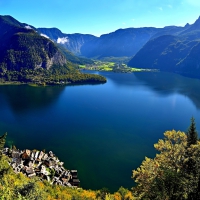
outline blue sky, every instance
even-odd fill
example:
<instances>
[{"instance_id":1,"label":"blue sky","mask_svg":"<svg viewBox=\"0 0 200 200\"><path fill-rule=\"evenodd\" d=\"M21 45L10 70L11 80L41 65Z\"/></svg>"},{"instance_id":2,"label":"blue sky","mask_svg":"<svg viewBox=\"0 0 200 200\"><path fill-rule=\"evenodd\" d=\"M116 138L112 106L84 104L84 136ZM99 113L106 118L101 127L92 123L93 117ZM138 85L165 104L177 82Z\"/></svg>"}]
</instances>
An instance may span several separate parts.
<instances>
[{"instance_id":1,"label":"blue sky","mask_svg":"<svg viewBox=\"0 0 200 200\"><path fill-rule=\"evenodd\" d=\"M92 34L97 36L114 31L120 28L139 27L162 27L170 25L184 26L187 23L193 23L200 16L200 0L0 0L0 15L10 15L17 19L18 21L30 24L36 27L56 27L65 33L85 33Z\"/></svg>"}]
</instances>

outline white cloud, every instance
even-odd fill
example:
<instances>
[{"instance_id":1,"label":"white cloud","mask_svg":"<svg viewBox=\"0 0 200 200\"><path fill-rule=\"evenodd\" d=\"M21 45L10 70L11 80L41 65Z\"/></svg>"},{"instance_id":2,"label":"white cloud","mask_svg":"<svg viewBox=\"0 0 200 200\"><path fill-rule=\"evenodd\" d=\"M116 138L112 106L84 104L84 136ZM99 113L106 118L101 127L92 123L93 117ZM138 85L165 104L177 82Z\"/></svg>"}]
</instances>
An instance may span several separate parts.
<instances>
[{"instance_id":1,"label":"white cloud","mask_svg":"<svg viewBox=\"0 0 200 200\"><path fill-rule=\"evenodd\" d=\"M24 27L27 29L33 29L28 25Z\"/></svg>"},{"instance_id":2,"label":"white cloud","mask_svg":"<svg viewBox=\"0 0 200 200\"><path fill-rule=\"evenodd\" d=\"M121 24L126 25L126 23L124 22Z\"/></svg>"},{"instance_id":3,"label":"white cloud","mask_svg":"<svg viewBox=\"0 0 200 200\"><path fill-rule=\"evenodd\" d=\"M57 39L57 43L65 44L66 43L69 41L68 38L69 37L62 37L64 38L59 38Z\"/></svg>"},{"instance_id":4,"label":"white cloud","mask_svg":"<svg viewBox=\"0 0 200 200\"><path fill-rule=\"evenodd\" d=\"M163 11L163 8L162 7L158 7L159 10L162 11Z\"/></svg>"},{"instance_id":5,"label":"white cloud","mask_svg":"<svg viewBox=\"0 0 200 200\"><path fill-rule=\"evenodd\" d=\"M132 21L135 21L135 19L132 19Z\"/></svg>"},{"instance_id":6,"label":"white cloud","mask_svg":"<svg viewBox=\"0 0 200 200\"><path fill-rule=\"evenodd\" d=\"M170 8L172 8L172 5L166 5Z\"/></svg>"},{"instance_id":7,"label":"white cloud","mask_svg":"<svg viewBox=\"0 0 200 200\"><path fill-rule=\"evenodd\" d=\"M49 39L49 37L48 36L44 34L40 34L40 35Z\"/></svg>"}]
</instances>

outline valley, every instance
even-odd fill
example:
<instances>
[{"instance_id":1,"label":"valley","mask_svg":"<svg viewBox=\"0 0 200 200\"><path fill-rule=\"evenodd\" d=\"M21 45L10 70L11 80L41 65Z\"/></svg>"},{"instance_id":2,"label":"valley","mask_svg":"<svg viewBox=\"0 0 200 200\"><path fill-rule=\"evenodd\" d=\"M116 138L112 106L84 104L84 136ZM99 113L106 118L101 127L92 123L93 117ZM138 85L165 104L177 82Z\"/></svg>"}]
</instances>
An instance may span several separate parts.
<instances>
[{"instance_id":1,"label":"valley","mask_svg":"<svg viewBox=\"0 0 200 200\"><path fill-rule=\"evenodd\" d=\"M6 134L0 137L0 150L5 144L8 157L0 155L0 180L0 196L3 190L5 195L26 199L28 194L33 199L42 199L64 199L131 200L135 197L139 199L162 199L163 195L168 199L175 195L177 199L190 199L188 195L196 195L199 188L200 178L199 162L200 146L198 135L195 131L195 142L190 144L188 130L189 121L200 121L200 17L193 23L180 26L171 25L163 27L136 27L122 28L96 36L91 34L73 33L65 33L57 28L36 27L32 24L23 23L9 15L0 15L0 110L0 133L8 133L5 143ZM20 173L16 174L8 167L1 170L1 166L6 167L8 163L15 165L13 170L32 176L38 175L55 182L55 187L46 181L39 179L27 179ZM77 168L79 174L76 186L72 189L63 186L74 184L71 172ZM192 173L184 171L192 164L196 167ZM164 8L158 7L158 12L164 12ZM159 140L165 131L165 137L163 141ZM10 180L17 185L8 186ZM76 27L82 26L80 18ZM198 122L194 130L200 130ZM65 18L66 26L70 22ZM36 149L45 149L39 153ZM13 191L7 193L7 187ZM49 153L45 154L45 150L54 152ZM159 141L155 146L155 150L152 145ZM173 9L168 4L167 9ZM162 153L157 155L157 149ZM59 158L66 164L60 163ZM57 170L58 177L54 176ZM137 167L142 163L141 169ZM175 187L170 189L169 185ZM182 195L183 187L185 193Z\"/></svg>"},{"instance_id":2,"label":"valley","mask_svg":"<svg viewBox=\"0 0 200 200\"><path fill-rule=\"evenodd\" d=\"M118 73L129 73L138 72L147 71L151 72L154 71L158 71L160 70L152 69L147 69L135 68L131 68L127 66L127 65L122 62L122 63L109 62L95 61L94 60L94 64L84 65L79 65L79 69L82 70L86 70L103 71L110 71Z\"/></svg>"}]
</instances>

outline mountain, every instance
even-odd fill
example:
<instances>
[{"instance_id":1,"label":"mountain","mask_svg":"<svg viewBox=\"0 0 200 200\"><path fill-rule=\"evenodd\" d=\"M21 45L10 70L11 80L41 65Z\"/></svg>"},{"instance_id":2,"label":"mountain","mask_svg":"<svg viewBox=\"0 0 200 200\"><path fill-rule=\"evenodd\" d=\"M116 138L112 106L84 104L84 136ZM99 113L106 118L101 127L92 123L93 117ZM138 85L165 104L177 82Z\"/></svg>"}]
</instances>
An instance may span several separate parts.
<instances>
[{"instance_id":1,"label":"mountain","mask_svg":"<svg viewBox=\"0 0 200 200\"><path fill-rule=\"evenodd\" d=\"M125 57L123 56L129 57L133 56L152 36L161 31L161 29L155 28L136 28L120 29L108 34L101 35L100 37L96 37L92 35L86 34L77 34L79 33L72 34L68 34L62 33L59 29L55 28L38 28L37 30L44 36L49 38L66 49L72 52L76 55L83 56L89 58L97 58L112 57L110 56L117 57Z\"/></svg>"},{"instance_id":2,"label":"mountain","mask_svg":"<svg viewBox=\"0 0 200 200\"><path fill-rule=\"evenodd\" d=\"M55 44L46 38L41 36L34 30L30 26L28 27L9 16L2 16L0 19L0 25L1 29L0 34L0 61L1 65L0 66L2 71L9 70L20 70L23 68L35 69L39 67L43 68L48 69L53 65L63 65L67 62L64 56L58 49Z\"/></svg>"},{"instance_id":3,"label":"mountain","mask_svg":"<svg viewBox=\"0 0 200 200\"><path fill-rule=\"evenodd\" d=\"M199 63L198 54L200 34L200 18L197 19L194 24L187 24L183 27L175 26L167 26L163 28L146 27L142 28L134 28L120 29L108 34L105 34L98 37L88 34L66 34L56 28L36 28L30 25L18 21L10 16L0 16L0 67L2 74L7 70L18 70L28 67L35 70L36 68L49 69L54 65L65 66L66 69L61 69L67 72L75 70L75 64L93 64L94 61L87 58L108 59L123 60L132 57L128 64L130 67L142 68L159 69L163 71L168 71L185 74L197 74ZM58 69L53 71L57 73ZM84 57L78 57L77 55L82 56Z\"/></svg>"},{"instance_id":4,"label":"mountain","mask_svg":"<svg viewBox=\"0 0 200 200\"><path fill-rule=\"evenodd\" d=\"M198 55L200 51L200 17L194 24L190 25L187 24L181 31L177 31L176 34L171 33L166 35L162 35L152 39L147 42L133 58L129 61L128 65L132 67L141 68L158 69L163 71L167 71L174 72L190 76L200 77L200 71L199 67L200 61Z\"/></svg>"},{"instance_id":5,"label":"mountain","mask_svg":"<svg viewBox=\"0 0 200 200\"><path fill-rule=\"evenodd\" d=\"M200 59L199 55L200 51L200 41L198 41L193 47L190 51L188 55L182 60L177 65L177 72L183 75L189 76L191 77L200 78Z\"/></svg>"},{"instance_id":6,"label":"mountain","mask_svg":"<svg viewBox=\"0 0 200 200\"><path fill-rule=\"evenodd\" d=\"M180 34L185 34L193 31L200 30L200 15L199 17L195 22L195 23L189 26L188 25L188 24L185 25L189 28Z\"/></svg>"},{"instance_id":7,"label":"mountain","mask_svg":"<svg viewBox=\"0 0 200 200\"><path fill-rule=\"evenodd\" d=\"M38 32L39 32L45 36L49 38L55 42L61 45L76 55L82 55L81 51L81 47L86 43L92 40L98 38L92 35L86 34L81 34L77 33L73 34L68 34L62 33L59 29L55 28L37 28Z\"/></svg>"},{"instance_id":8,"label":"mountain","mask_svg":"<svg viewBox=\"0 0 200 200\"><path fill-rule=\"evenodd\" d=\"M70 52L64 49L49 39L45 36L41 36L34 27L18 21L10 16L0 16L0 81L2 82L6 81L35 82L53 84L63 82L63 83L68 82L75 83L90 82L94 83L99 82L104 82L107 80L100 76L96 75L92 75L82 74L76 70L76 64L83 64L89 62L94 62L87 59L79 58L75 56Z\"/></svg>"},{"instance_id":9,"label":"mountain","mask_svg":"<svg viewBox=\"0 0 200 200\"><path fill-rule=\"evenodd\" d=\"M190 28L189 23L185 27L169 26L162 28L147 27L141 28L134 28L120 29L108 34L101 35L100 37L96 37L92 35L86 34L68 34L62 33L59 29L55 28L38 28L37 30L44 36L49 38L66 49L72 52L77 55L89 58L102 59L109 57L131 57L135 55L149 40L154 39L160 36L165 35L172 35L176 36Z\"/></svg>"},{"instance_id":10,"label":"mountain","mask_svg":"<svg viewBox=\"0 0 200 200\"><path fill-rule=\"evenodd\" d=\"M180 34L187 30L192 25L187 24L183 27L177 26L165 26L164 28L160 28L160 31L153 35L151 39L157 38L157 37L165 35L173 35L175 36Z\"/></svg>"},{"instance_id":11,"label":"mountain","mask_svg":"<svg viewBox=\"0 0 200 200\"><path fill-rule=\"evenodd\" d=\"M98 38L94 39L89 42L84 44L81 49L81 52L83 56L90 57L95 57L99 58L112 56L116 57L129 56L133 56L150 38L159 31L155 28L129 28L127 29L120 29L112 33L102 35Z\"/></svg>"}]
</instances>

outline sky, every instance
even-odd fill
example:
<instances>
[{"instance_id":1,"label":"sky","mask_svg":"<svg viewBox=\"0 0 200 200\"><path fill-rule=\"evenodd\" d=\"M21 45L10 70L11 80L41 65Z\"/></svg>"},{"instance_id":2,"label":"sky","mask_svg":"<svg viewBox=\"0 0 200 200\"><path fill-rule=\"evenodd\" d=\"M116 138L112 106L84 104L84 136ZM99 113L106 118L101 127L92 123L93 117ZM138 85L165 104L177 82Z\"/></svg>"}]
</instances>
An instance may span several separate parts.
<instances>
[{"instance_id":1,"label":"sky","mask_svg":"<svg viewBox=\"0 0 200 200\"><path fill-rule=\"evenodd\" d=\"M19 21L25 23L32 25L37 28L42 27L50 28L55 27L59 29L64 33L73 33L92 34L98 36L109 33L121 28L140 27L162 27L172 25L183 26L187 23L192 24L200 15L200 0L0 0L0 15L10 15Z\"/></svg>"}]
</instances>

